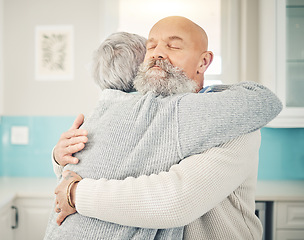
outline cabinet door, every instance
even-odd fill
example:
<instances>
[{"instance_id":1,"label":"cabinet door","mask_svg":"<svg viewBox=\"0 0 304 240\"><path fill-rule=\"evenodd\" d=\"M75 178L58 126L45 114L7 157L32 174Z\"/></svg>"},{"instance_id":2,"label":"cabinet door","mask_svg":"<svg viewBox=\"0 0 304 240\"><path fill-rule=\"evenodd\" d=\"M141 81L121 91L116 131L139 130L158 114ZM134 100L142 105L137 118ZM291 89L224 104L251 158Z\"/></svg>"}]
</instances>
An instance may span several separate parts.
<instances>
[{"instance_id":1,"label":"cabinet door","mask_svg":"<svg viewBox=\"0 0 304 240\"><path fill-rule=\"evenodd\" d=\"M11 207L12 203L8 203L8 204L1 208L0 211L0 239L7 240L13 240L13 236L12 221L13 212Z\"/></svg>"},{"instance_id":2,"label":"cabinet door","mask_svg":"<svg viewBox=\"0 0 304 240\"><path fill-rule=\"evenodd\" d=\"M303 230L304 232L304 203L302 202L280 202L278 203L277 204L277 228L284 229L296 229Z\"/></svg>"},{"instance_id":3,"label":"cabinet door","mask_svg":"<svg viewBox=\"0 0 304 240\"><path fill-rule=\"evenodd\" d=\"M277 50L276 48L277 56L277 93L283 102L284 108L282 114L283 120L293 120L290 124L294 123L295 127L304 127L304 100L303 96L304 86L304 46L303 42L304 36L303 26L304 22L304 2L297 0L276 1L277 21Z\"/></svg>"},{"instance_id":4,"label":"cabinet door","mask_svg":"<svg viewBox=\"0 0 304 240\"><path fill-rule=\"evenodd\" d=\"M300 3L297 1L287 1L286 8L286 73L286 106L292 108L304 108L304 100L303 96L304 84L304 29L304 2Z\"/></svg>"},{"instance_id":5,"label":"cabinet door","mask_svg":"<svg viewBox=\"0 0 304 240\"><path fill-rule=\"evenodd\" d=\"M259 65L259 71L260 81L275 92L282 101L284 109L268 126L273 127L293 127L298 128L304 127L304 100L303 96L304 88L304 46L303 42L304 34L303 28L304 20L304 2L301 0L259 0L260 19L259 32L259 50L260 54Z\"/></svg>"},{"instance_id":6,"label":"cabinet door","mask_svg":"<svg viewBox=\"0 0 304 240\"><path fill-rule=\"evenodd\" d=\"M15 204L18 209L19 215L19 224L17 229L15 229L15 239L32 240L39 240L43 239L48 221L50 214L53 209L54 202L54 198L16 198Z\"/></svg>"}]
</instances>

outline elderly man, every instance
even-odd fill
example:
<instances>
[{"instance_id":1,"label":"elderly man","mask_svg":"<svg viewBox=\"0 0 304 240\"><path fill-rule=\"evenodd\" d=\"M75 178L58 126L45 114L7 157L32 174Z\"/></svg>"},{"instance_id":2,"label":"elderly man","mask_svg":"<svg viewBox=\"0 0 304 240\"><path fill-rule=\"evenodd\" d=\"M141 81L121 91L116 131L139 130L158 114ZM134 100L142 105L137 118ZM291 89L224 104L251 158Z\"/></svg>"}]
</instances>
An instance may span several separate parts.
<instances>
[{"instance_id":1,"label":"elderly man","mask_svg":"<svg viewBox=\"0 0 304 240\"><path fill-rule=\"evenodd\" d=\"M185 238L196 239L258 239L261 235L260 225L254 214L254 189L257 172L257 162L259 143L259 134L253 133L238 138L219 147L211 149L203 154L184 159L180 164L171 168L169 172L157 175L145 176L123 180L105 180L82 179L73 173L68 173L71 177L82 180L71 187L71 200L81 214L107 221L136 227L153 228L169 228L187 225L184 235ZM150 91L159 92L164 92L172 89L172 82L163 77L168 73L167 65L159 61L152 61L151 66L149 59L166 60L184 71L186 75L196 83L196 92L203 87L204 73L212 59L212 53L207 51L207 39L203 30L198 26L189 20L181 17L169 17L158 22L152 29L149 36L145 61L149 65L144 67L134 83L136 88L143 93ZM200 99L198 94L196 97L178 99L182 106L191 114L191 118L178 113L178 117L181 122L193 122L185 128L178 129L188 139L190 135L199 139L201 134L196 128L202 121L202 111L206 111L207 117L215 111L222 120L222 113L215 108L210 110L210 102L200 109L192 102ZM184 141L182 149L174 148L173 151L182 151L177 155L182 158L204 151L200 144L195 147L196 141ZM56 147L54 151L56 159L60 164L65 165L66 161L61 157L67 154L66 145L61 149ZM73 151L80 150L83 146L81 138L76 139L72 138L71 142L75 147ZM71 136L78 136L82 133L76 127L70 131ZM226 121L232 121L232 133L236 126L234 117L227 117ZM256 108L252 111L259 111L263 109ZM167 146L162 146L161 151L165 150ZM152 157L162 158L160 154ZM203 125L212 128L211 124ZM60 185L56 192L60 193ZM146 239L144 235L140 235L142 239ZM233 99L223 98L223 101ZM240 119L241 124L247 124ZM241 95L250 93L245 91ZM257 87L254 91L260 91ZM173 149L167 149L169 153ZM214 94L210 94L211 99ZM278 107L275 102L274 107ZM137 233L143 231L139 229ZM247 132L255 129L246 130Z\"/></svg>"}]
</instances>

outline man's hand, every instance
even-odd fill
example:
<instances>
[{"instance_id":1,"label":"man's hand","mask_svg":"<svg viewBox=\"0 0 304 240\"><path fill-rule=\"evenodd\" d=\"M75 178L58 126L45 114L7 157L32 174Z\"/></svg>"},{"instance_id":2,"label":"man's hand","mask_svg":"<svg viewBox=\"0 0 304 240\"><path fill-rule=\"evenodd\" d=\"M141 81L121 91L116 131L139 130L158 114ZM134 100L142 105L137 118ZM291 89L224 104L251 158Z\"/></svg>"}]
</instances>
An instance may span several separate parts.
<instances>
[{"instance_id":1,"label":"man's hand","mask_svg":"<svg viewBox=\"0 0 304 240\"><path fill-rule=\"evenodd\" d=\"M68 131L63 133L54 149L54 158L55 160L59 165L64 166L69 163L74 164L78 164L79 160L71 155L81 150L85 147L85 144L88 140L87 135L87 131L83 129L79 129L79 128L82 124L84 120L84 116L85 115L81 114L79 115L78 115L74 122L72 126Z\"/></svg>"},{"instance_id":2,"label":"man's hand","mask_svg":"<svg viewBox=\"0 0 304 240\"><path fill-rule=\"evenodd\" d=\"M65 219L67 217L72 214L76 213L76 209L71 207L68 203L67 196L67 189L69 184L74 180L81 181L82 179L81 177L74 172L67 170L69 171L64 171L62 175L62 181L57 187L55 190L56 198L56 206L54 210L55 212L59 213L56 220L57 224L60 225ZM78 183L74 183L70 191L72 204L75 206L75 196L76 190Z\"/></svg>"}]
</instances>

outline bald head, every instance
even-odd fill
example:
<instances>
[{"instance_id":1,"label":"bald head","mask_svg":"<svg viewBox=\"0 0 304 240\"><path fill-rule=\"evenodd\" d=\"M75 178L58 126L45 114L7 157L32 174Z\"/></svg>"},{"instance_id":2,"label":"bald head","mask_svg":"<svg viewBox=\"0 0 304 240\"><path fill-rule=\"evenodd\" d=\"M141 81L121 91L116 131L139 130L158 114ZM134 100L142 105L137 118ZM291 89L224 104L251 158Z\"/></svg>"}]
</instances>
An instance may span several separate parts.
<instances>
[{"instance_id":1,"label":"bald head","mask_svg":"<svg viewBox=\"0 0 304 240\"><path fill-rule=\"evenodd\" d=\"M160 20L154 25L150 31L147 43L147 52L145 57L145 61L152 59L167 59L172 65L181 69L185 73L187 77L195 81L198 86L196 90L200 90L203 86L204 78L204 73L212 61L213 57L213 52L207 51L208 47L208 39L205 31L199 26L187 18L178 16L171 16Z\"/></svg>"},{"instance_id":2,"label":"bald head","mask_svg":"<svg viewBox=\"0 0 304 240\"><path fill-rule=\"evenodd\" d=\"M206 33L204 29L192 21L187 18L180 16L171 16L164 18L157 22L152 28L150 32L159 30L160 29L164 27L162 26L166 26L169 28L174 29L178 28L188 34L192 39L194 41L195 41L197 45L198 43L202 51L207 51L208 47L208 38Z\"/></svg>"}]
</instances>

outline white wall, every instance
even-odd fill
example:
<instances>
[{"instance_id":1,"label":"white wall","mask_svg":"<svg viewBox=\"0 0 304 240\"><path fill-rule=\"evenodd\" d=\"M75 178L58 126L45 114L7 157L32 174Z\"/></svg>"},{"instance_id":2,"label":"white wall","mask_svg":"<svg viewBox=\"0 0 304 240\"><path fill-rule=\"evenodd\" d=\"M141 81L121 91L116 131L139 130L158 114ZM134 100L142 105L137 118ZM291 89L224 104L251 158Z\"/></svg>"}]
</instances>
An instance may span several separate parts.
<instances>
[{"instance_id":1,"label":"white wall","mask_svg":"<svg viewBox=\"0 0 304 240\"><path fill-rule=\"evenodd\" d=\"M101 41L111 33L118 30L119 20L119 0L76 0L54 0L50 1L32 0L0 0L0 114L9 115L75 115L81 112L88 113L96 103L99 90L85 69L85 65L90 61L93 50L97 48ZM235 35L230 42L226 40L225 50L231 53L228 62L232 64L237 64L237 71L233 72L229 64L227 70L230 77L228 83L243 80L257 81L258 77L258 35L258 0L223 0L224 4L229 1L230 13L234 13L238 16L234 18L235 22L230 23L231 29L226 29ZM74 25L74 58L75 62L74 79L70 81L35 81L35 27L41 25Z\"/></svg>"},{"instance_id":2,"label":"white wall","mask_svg":"<svg viewBox=\"0 0 304 240\"><path fill-rule=\"evenodd\" d=\"M259 56L258 51L259 47L258 40L259 39L258 35L259 29L258 30L259 24L259 14L258 7L259 9L259 4L257 0L241 0L240 5L240 50L240 81L252 81L259 82L258 60Z\"/></svg>"},{"instance_id":3,"label":"white wall","mask_svg":"<svg viewBox=\"0 0 304 240\"><path fill-rule=\"evenodd\" d=\"M103 31L100 19L103 1L97 0L80 0L76 1L72 0L54 0L50 1L32 0L2 0L3 18L3 34L3 49L3 66L4 70L3 79L4 90L3 97L3 109L2 113L5 115L75 115L81 112L88 113L97 102L99 89L88 75L85 69L85 65L90 61L93 50L97 48L100 42L101 31ZM40 25L74 25L74 79L71 81L35 81L35 27Z\"/></svg>"},{"instance_id":4,"label":"white wall","mask_svg":"<svg viewBox=\"0 0 304 240\"><path fill-rule=\"evenodd\" d=\"M4 95L3 86L3 0L0 0L0 116L3 112L3 93Z\"/></svg>"},{"instance_id":5,"label":"white wall","mask_svg":"<svg viewBox=\"0 0 304 240\"><path fill-rule=\"evenodd\" d=\"M100 38L103 40L111 34L115 32L119 31L119 0L100 0L100 30L101 28L100 34Z\"/></svg>"}]
</instances>

